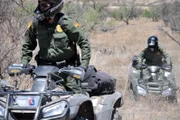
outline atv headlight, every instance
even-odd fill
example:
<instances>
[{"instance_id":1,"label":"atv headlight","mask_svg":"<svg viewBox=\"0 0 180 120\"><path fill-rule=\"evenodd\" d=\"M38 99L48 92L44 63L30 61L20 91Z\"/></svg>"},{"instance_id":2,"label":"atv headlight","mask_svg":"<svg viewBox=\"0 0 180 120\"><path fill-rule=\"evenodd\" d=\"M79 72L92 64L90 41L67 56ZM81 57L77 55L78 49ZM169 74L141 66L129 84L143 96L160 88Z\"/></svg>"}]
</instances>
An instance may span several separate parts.
<instances>
[{"instance_id":1,"label":"atv headlight","mask_svg":"<svg viewBox=\"0 0 180 120\"><path fill-rule=\"evenodd\" d=\"M168 96L172 95L172 89L170 88L167 89L162 92L163 97L164 96Z\"/></svg>"},{"instance_id":2,"label":"atv headlight","mask_svg":"<svg viewBox=\"0 0 180 120\"><path fill-rule=\"evenodd\" d=\"M171 72L169 72L165 71L164 74L165 77L167 77L171 75Z\"/></svg>"},{"instance_id":3,"label":"atv headlight","mask_svg":"<svg viewBox=\"0 0 180 120\"><path fill-rule=\"evenodd\" d=\"M143 95L141 96L145 96L147 94L146 89L145 91L142 87L138 86L137 85L137 90L138 94Z\"/></svg>"},{"instance_id":4,"label":"atv headlight","mask_svg":"<svg viewBox=\"0 0 180 120\"><path fill-rule=\"evenodd\" d=\"M0 116L4 116L5 109L4 111L4 109L1 105L0 108Z\"/></svg>"},{"instance_id":5,"label":"atv headlight","mask_svg":"<svg viewBox=\"0 0 180 120\"><path fill-rule=\"evenodd\" d=\"M56 116L66 114L67 111L69 107L69 104L65 101L59 101L61 102L57 103L51 105L44 108L43 107L42 114L43 118L54 116Z\"/></svg>"}]
</instances>

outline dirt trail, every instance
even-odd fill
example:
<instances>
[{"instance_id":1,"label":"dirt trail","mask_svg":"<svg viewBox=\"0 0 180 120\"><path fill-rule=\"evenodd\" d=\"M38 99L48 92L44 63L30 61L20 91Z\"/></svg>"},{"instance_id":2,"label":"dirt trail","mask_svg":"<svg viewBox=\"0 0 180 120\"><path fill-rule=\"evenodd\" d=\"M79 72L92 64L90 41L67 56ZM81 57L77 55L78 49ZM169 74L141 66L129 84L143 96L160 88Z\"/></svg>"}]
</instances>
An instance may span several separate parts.
<instances>
[{"instance_id":1,"label":"dirt trail","mask_svg":"<svg viewBox=\"0 0 180 120\"><path fill-rule=\"evenodd\" d=\"M126 25L122 22L118 22L117 26L120 26L115 29L111 31L105 32L94 31L91 36L90 42L93 49L92 54L91 64L93 64L99 69L105 71L109 73L118 79L117 88L120 91L124 94L124 98L125 102L124 106L119 110L122 115L124 120L180 120L180 105L171 105L164 101L152 97L148 100L143 100L140 102L134 102L131 98L129 92L125 90L127 83L128 64L130 63L132 56L139 53L142 49L146 47L147 39L150 35L157 35L159 39L159 43L169 54L172 57L175 74L177 85L180 86L180 80L179 82L180 75L178 71L180 69L179 65L180 61L180 57L179 53L180 47L161 32L158 27L165 25L161 22L152 22L146 19L142 19L138 20L130 21L130 25ZM178 39L178 35L172 34L177 39ZM164 29L169 30L168 27Z\"/></svg>"}]
</instances>

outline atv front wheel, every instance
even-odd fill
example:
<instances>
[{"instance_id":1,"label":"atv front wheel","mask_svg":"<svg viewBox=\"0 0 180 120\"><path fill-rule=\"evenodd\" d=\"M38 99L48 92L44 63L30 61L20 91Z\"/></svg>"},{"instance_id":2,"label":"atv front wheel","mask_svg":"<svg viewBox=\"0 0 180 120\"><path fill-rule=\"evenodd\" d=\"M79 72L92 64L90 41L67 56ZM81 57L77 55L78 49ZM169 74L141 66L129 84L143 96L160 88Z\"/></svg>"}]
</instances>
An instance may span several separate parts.
<instances>
[{"instance_id":1,"label":"atv front wheel","mask_svg":"<svg viewBox=\"0 0 180 120\"><path fill-rule=\"evenodd\" d=\"M122 120L122 118L119 114L119 113L115 108L112 113L112 116L111 120Z\"/></svg>"},{"instance_id":2,"label":"atv front wheel","mask_svg":"<svg viewBox=\"0 0 180 120\"><path fill-rule=\"evenodd\" d=\"M177 97L175 96L168 96L167 99L169 103L177 103Z\"/></svg>"},{"instance_id":3,"label":"atv front wheel","mask_svg":"<svg viewBox=\"0 0 180 120\"><path fill-rule=\"evenodd\" d=\"M134 90L133 87L132 83L130 81L129 86L130 90L129 88L130 96L134 101L139 101L139 96L137 92L137 89Z\"/></svg>"},{"instance_id":4,"label":"atv front wheel","mask_svg":"<svg viewBox=\"0 0 180 120\"><path fill-rule=\"evenodd\" d=\"M87 118L81 117L77 117L73 120L90 120Z\"/></svg>"},{"instance_id":5,"label":"atv front wheel","mask_svg":"<svg viewBox=\"0 0 180 120\"><path fill-rule=\"evenodd\" d=\"M92 103L90 102L86 102L82 103L76 116L73 120L94 120L94 116Z\"/></svg>"},{"instance_id":6,"label":"atv front wheel","mask_svg":"<svg viewBox=\"0 0 180 120\"><path fill-rule=\"evenodd\" d=\"M166 98L169 103L177 103L177 96L176 91L177 90L173 89L172 94L172 95L166 97L168 98Z\"/></svg>"}]
</instances>

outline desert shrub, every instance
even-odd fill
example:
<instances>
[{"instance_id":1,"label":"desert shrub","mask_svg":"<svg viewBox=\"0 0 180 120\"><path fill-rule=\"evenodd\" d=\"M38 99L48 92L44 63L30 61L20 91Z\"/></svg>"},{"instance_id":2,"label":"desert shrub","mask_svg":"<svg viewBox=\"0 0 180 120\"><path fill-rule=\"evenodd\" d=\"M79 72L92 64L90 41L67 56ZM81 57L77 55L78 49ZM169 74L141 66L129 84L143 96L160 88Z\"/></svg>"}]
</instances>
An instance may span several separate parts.
<instances>
[{"instance_id":1,"label":"desert shrub","mask_svg":"<svg viewBox=\"0 0 180 120\"><path fill-rule=\"evenodd\" d=\"M103 21L100 26L101 31L106 32L112 30L113 30L118 27L117 25L117 21L114 19L108 19L107 21Z\"/></svg>"},{"instance_id":2,"label":"desert shrub","mask_svg":"<svg viewBox=\"0 0 180 120\"><path fill-rule=\"evenodd\" d=\"M143 17L148 18L153 20L151 21L158 21L160 18L160 10L158 5L151 5L151 7L150 5L148 9L144 9L144 10L141 15Z\"/></svg>"},{"instance_id":3,"label":"desert shrub","mask_svg":"<svg viewBox=\"0 0 180 120\"><path fill-rule=\"evenodd\" d=\"M110 17L117 19L115 20L119 20L128 19L129 18L130 19L134 19L135 17L135 19L140 17L142 13L142 9L140 8L135 7L131 8L124 6L118 9L112 10L110 10Z\"/></svg>"},{"instance_id":4,"label":"desert shrub","mask_svg":"<svg viewBox=\"0 0 180 120\"><path fill-rule=\"evenodd\" d=\"M171 3L165 3L165 1L162 5L161 3L161 7L160 5L161 9L160 13L161 17L165 24L166 25L170 27L172 31L180 31L180 13L179 15L180 11L180 3L179 1L175 1Z\"/></svg>"},{"instance_id":5,"label":"desert shrub","mask_svg":"<svg viewBox=\"0 0 180 120\"><path fill-rule=\"evenodd\" d=\"M98 22L100 18L100 15L98 11L93 9L94 8L88 8L84 14L82 16L81 22L84 26L83 27L85 30L90 31L92 28L93 30L93 28Z\"/></svg>"},{"instance_id":6,"label":"desert shrub","mask_svg":"<svg viewBox=\"0 0 180 120\"><path fill-rule=\"evenodd\" d=\"M159 5L152 5L150 6L152 17L152 21L158 21L160 18L160 12L161 10Z\"/></svg>"},{"instance_id":7,"label":"desert shrub","mask_svg":"<svg viewBox=\"0 0 180 120\"><path fill-rule=\"evenodd\" d=\"M152 11L147 9L144 9L143 14L142 12L142 17L151 18L152 18Z\"/></svg>"},{"instance_id":8,"label":"desert shrub","mask_svg":"<svg viewBox=\"0 0 180 120\"><path fill-rule=\"evenodd\" d=\"M117 20L122 20L122 17L120 9L116 9L114 10L110 10L109 14L110 12L110 17L111 17Z\"/></svg>"},{"instance_id":9,"label":"desert shrub","mask_svg":"<svg viewBox=\"0 0 180 120\"><path fill-rule=\"evenodd\" d=\"M121 6L120 9L120 13L123 18L127 19L128 18L132 18L132 17L131 14L132 16L132 11L131 10L133 9L126 6Z\"/></svg>"},{"instance_id":10,"label":"desert shrub","mask_svg":"<svg viewBox=\"0 0 180 120\"><path fill-rule=\"evenodd\" d=\"M20 1L16 0L7 0L5 1L0 1L0 31L1 29L0 36L1 40L0 41L0 64L0 78L3 79L7 76L6 71L8 66L13 63L20 63L21 55L21 44L22 38L26 29L28 22L28 20L32 14L29 14L29 13L25 15L24 13L26 13L23 11L30 11L30 9L25 9L29 7L23 6L26 4L18 3ZM21 2L23 2L22 0ZM28 3L27 5L29 5Z\"/></svg>"},{"instance_id":11,"label":"desert shrub","mask_svg":"<svg viewBox=\"0 0 180 120\"><path fill-rule=\"evenodd\" d=\"M68 15L74 18L75 19L79 19L82 14L83 14L83 10L80 8L83 7L79 4L75 5L72 3L67 3L69 4L65 4L63 11L64 12Z\"/></svg>"},{"instance_id":12,"label":"desert shrub","mask_svg":"<svg viewBox=\"0 0 180 120\"><path fill-rule=\"evenodd\" d=\"M17 14L20 14L24 16L33 16L34 12L35 9L37 5L33 2L29 1L27 1L26 4L22 5L24 6L18 5L19 6L14 9L19 13Z\"/></svg>"},{"instance_id":13,"label":"desert shrub","mask_svg":"<svg viewBox=\"0 0 180 120\"><path fill-rule=\"evenodd\" d=\"M142 8L134 7L133 9L132 20L133 18L137 18L141 17L141 15L143 11L143 9Z\"/></svg>"},{"instance_id":14,"label":"desert shrub","mask_svg":"<svg viewBox=\"0 0 180 120\"><path fill-rule=\"evenodd\" d=\"M72 18L77 20L80 24L83 30L87 32L92 30L97 23L99 22L102 17L101 16L100 10L102 7L102 6L99 8L95 7L98 9L94 9L91 5L87 4L80 5L82 4L75 5L72 3L70 3L66 5L63 12L64 12L68 15L72 17Z\"/></svg>"}]
</instances>

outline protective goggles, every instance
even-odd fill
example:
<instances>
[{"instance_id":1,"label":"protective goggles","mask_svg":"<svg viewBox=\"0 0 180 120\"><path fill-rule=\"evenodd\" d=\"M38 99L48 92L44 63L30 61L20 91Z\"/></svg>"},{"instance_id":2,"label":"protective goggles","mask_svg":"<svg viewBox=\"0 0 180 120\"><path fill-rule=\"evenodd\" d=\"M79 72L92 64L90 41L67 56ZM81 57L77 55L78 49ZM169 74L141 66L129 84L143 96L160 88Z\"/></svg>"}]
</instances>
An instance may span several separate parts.
<instances>
[{"instance_id":1,"label":"protective goggles","mask_svg":"<svg viewBox=\"0 0 180 120\"><path fill-rule=\"evenodd\" d=\"M50 8L51 6L51 4L49 3L43 2L41 2L39 3L40 7L46 8Z\"/></svg>"}]
</instances>

